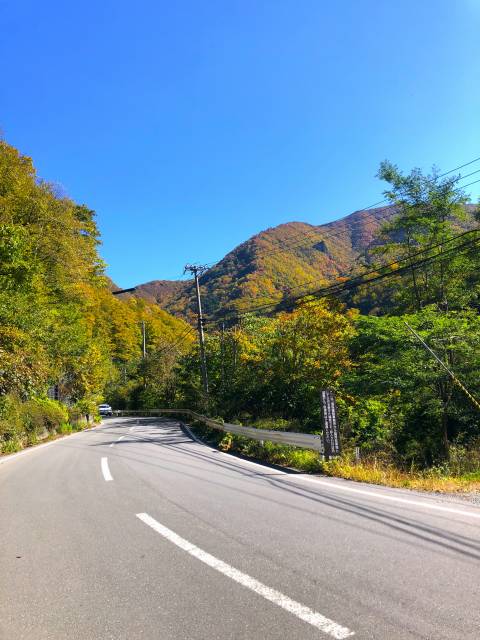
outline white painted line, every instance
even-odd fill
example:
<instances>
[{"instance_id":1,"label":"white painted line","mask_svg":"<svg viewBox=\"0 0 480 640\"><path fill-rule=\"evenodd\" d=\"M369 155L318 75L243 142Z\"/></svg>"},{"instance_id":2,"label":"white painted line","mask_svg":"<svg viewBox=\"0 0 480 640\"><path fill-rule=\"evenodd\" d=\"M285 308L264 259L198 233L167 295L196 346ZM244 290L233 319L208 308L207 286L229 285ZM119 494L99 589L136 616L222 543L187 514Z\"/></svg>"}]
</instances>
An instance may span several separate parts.
<instances>
[{"instance_id":1,"label":"white painted line","mask_svg":"<svg viewBox=\"0 0 480 640\"><path fill-rule=\"evenodd\" d=\"M135 427L134 428L133 426L129 428L129 431L132 431Z\"/></svg>"},{"instance_id":2,"label":"white painted line","mask_svg":"<svg viewBox=\"0 0 480 640\"><path fill-rule=\"evenodd\" d=\"M254 578L238 570L201 549L161 524L146 513L140 513L135 515L155 531L180 548L207 565L280 607L335 639L340 640L353 636L354 632L347 628L338 624L319 613L300 603L291 599L280 592L265 585Z\"/></svg>"},{"instance_id":3,"label":"white painted line","mask_svg":"<svg viewBox=\"0 0 480 640\"><path fill-rule=\"evenodd\" d=\"M58 443L63 440L67 438L73 438L84 435L84 434L100 428L104 425L96 425L96 426L87 428L78 432L73 433L69 434L63 435L48 442L31 446L26 448L23 450L14 454L0 455L0 464L16 459L22 456L26 455Z\"/></svg>"},{"instance_id":4,"label":"white painted line","mask_svg":"<svg viewBox=\"0 0 480 640\"><path fill-rule=\"evenodd\" d=\"M474 512L446 506L434 504L428 501L414 500L386 494L381 492L365 490L345 485L335 484L318 478L314 478L303 476L298 477L292 476L288 476L293 480L298 480L312 482L316 484L328 486L331 489L345 491L389 501L392 501L409 505L429 509L475 518L480 518L480 511Z\"/></svg>"},{"instance_id":5,"label":"white painted line","mask_svg":"<svg viewBox=\"0 0 480 640\"><path fill-rule=\"evenodd\" d=\"M480 510L475 511L467 511L460 508L449 507L432 503L427 499L424 501L406 498L378 491L358 488L344 484L339 484L317 477L307 476L300 474L293 474L278 470L278 475L285 476L286 480L294 482L312 482L312 483L325 486L334 491L336 490L349 492L380 499L438 511L446 513L450 513L462 516L480 519ZM187 425L183 425L191 437L197 442L205 446L211 451L222 455L242 464L252 465L265 470L265 465L249 460L237 457L210 447L197 438L192 432ZM395 491L395 488L390 488L391 491ZM388 491L388 487L384 487Z\"/></svg>"},{"instance_id":6,"label":"white painted line","mask_svg":"<svg viewBox=\"0 0 480 640\"><path fill-rule=\"evenodd\" d=\"M116 444L115 443L120 441L126 436L122 436L118 438L116 442L113 442L108 446L112 447Z\"/></svg>"},{"instance_id":7,"label":"white painted line","mask_svg":"<svg viewBox=\"0 0 480 640\"><path fill-rule=\"evenodd\" d=\"M105 481L113 481L113 478L110 472L108 464L108 460L106 457L102 457L101 462L101 467L102 471Z\"/></svg>"}]
</instances>

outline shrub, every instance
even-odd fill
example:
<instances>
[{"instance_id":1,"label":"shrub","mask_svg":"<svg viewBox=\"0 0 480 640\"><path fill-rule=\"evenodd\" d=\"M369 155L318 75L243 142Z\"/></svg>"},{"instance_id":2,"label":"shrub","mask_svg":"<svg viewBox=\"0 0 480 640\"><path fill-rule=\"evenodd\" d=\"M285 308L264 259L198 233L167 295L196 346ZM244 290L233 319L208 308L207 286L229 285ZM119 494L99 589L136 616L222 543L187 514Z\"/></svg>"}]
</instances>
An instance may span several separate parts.
<instances>
[{"instance_id":1,"label":"shrub","mask_svg":"<svg viewBox=\"0 0 480 640\"><path fill-rule=\"evenodd\" d=\"M11 453L19 450L25 446L30 446L37 444L39 440L46 432L50 434L59 433L69 433L72 429L68 421L69 416L66 407L59 402L46 398L35 398L22 402L17 396L10 394L0 399L0 453Z\"/></svg>"},{"instance_id":2,"label":"shrub","mask_svg":"<svg viewBox=\"0 0 480 640\"><path fill-rule=\"evenodd\" d=\"M81 428L80 424L85 420L85 417L81 410L81 408L77 405L73 405L68 407L67 412L68 410L69 422L76 428Z\"/></svg>"},{"instance_id":3,"label":"shrub","mask_svg":"<svg viewBox=\"0 0 480 640\"><path fill-rule=\"evenodd\" d=\"M3 442L1 448L1 453L6 454L14 453L20 451L22 448L22 444L20 440L16 438L12 438Z\"/></svg>"},{"instance_id":4,"label":"shrub","mask_svg":"<svg viewBox=\"0 0 480 640\"><path fill-rule=\"evenodd\" d=\"M0 452L5 453L11 453L21 448L21 437L23 433L23 427L21 406L22 406L20 399L14 395L9 394L0 398Z\"/></svg>"},{"instance_id":5,"label":"shrub","mask_svg":"<svg viewBox=\"0 0 480 640\"><path fill-rule=\"evenodd\" d=\"M253 426L260 429L271 430L287 431L291 430L295 430L296 423L280 418L274 418L270 419L266 418L257 419L254 423L250 423L249 426Z\"/></svg>"},{"instance_id":6,"label":"shrub","mask_svg":"<svg viewBox=\"0 0 480 640\"><path fill-rule=\"evenodd\" d=\"M72 433L73 429L74 430L71 424L69 423L65 423L61 424L57 431L61 434L67 434Z\"/></svg>"},{"instance_id":7,"label":"shrub","mask_svg":"<svg viewBox=\"0 0 480 640\"><path fill-rule=\"evenodd\" d=\"M64 405L57 401L46 398L34 398L25 403L23 410L24 418L24 426L27 433L32 432L38 435L46 430L52 433L59 431L61 425L68 422L68 413Z\"/></svg>"}]
</instances>

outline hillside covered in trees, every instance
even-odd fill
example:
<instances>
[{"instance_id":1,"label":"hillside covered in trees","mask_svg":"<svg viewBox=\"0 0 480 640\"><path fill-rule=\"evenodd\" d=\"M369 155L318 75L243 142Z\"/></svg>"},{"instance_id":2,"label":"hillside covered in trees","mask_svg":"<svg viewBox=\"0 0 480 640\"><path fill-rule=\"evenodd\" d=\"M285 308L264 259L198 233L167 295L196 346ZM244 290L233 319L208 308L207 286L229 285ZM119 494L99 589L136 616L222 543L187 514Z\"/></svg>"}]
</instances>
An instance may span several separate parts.
<instances>
[{"instance_id":1,"label":"hillside covered in trees","mask_svg":"<svg viewBox=\"0 0 480 640\"><path fill-rule=\"evenodd\" d=\"M279 301L284 297L305 293L358 272L371 261L371 249L387 241L382 234L382 227L395 216L395 205L391 204L383 207L358 211L337 221L316 226L300 222L292 222L262 231L232 250L221 260L207 270L201 278L201 286L204 309L207 316L222 311L243 310L253 306ZM193 281L177 281L155 280L137 286L135 296L153 302L180 317L190 317L195 310L195 297ZM474 205L465 204L465 217L453 220L453 226L459 230L471 229L474 224Z\"/></svg>"},{"instance_id":2,"label":"hillside covered in trees","mask_svg":"<svg viewBox=\"0 0 480 640\"><path fill-rule=\"evenodd\" d=\"M87 206L77 204L37 177L32 161L4 141L0 142L0 452L13 451L27 442L31 443L50 430L66 429L96 413L96 406L107 394L141 393L143 387L137 370L143 366L141 322L146 325L148 351L153 354L172 345L185 330L185 323L146 301L134 299L122 301L112 295L109 281L104 274L104 265L98 253L99 236L94 213ZM58 396L62 402L57 402L48 396Z\"/></svg>"}]
</instances>

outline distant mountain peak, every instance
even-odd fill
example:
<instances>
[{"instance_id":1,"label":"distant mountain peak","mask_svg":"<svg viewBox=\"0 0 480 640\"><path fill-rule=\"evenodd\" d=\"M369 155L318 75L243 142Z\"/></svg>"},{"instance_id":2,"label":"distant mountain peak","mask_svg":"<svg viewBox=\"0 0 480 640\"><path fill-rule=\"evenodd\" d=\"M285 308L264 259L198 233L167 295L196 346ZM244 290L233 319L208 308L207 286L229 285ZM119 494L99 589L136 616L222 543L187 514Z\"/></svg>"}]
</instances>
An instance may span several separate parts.
<instances>
[{"instance_id":1,"label":"distant mountain peak","mask_svg":"<svg viewBox=\"0 0 480 640\"><path fill-rule=\"evenodd\" d=\"M241 309L253 305L274 302L289 294L306 293L309 285L312 290L352 272L359 264L359 260L378 238L381 227L395 215L395 206L387 206L357 211L337 220L320 225L297 221L285 223L263 230L246 240L229 252L217 263L204 273L201 280L203 306L207 316L215 313L220 309ZM154 301L172 313L189 317L196 310L193 281L154 280L138 286L135 295Z\"/></svg>"}]
</instances>

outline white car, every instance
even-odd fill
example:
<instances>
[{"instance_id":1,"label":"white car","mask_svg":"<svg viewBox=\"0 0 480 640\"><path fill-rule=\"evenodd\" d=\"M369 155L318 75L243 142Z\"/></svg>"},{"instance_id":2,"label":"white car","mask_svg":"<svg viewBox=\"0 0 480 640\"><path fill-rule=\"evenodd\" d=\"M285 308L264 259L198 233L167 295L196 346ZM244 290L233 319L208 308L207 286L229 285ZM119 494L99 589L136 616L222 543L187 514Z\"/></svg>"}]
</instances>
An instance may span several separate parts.
<instances>
[{"instance_id":1,"label":"white car","mask_svg":"<svg viewBox=\"0 0 480 640\"><path fill-rule=\"evenodd\" d=\"M102 416L112 416L113 414L112 408L109 404L103 403L105 404L100 404L98 407L98 411L101 417Z\"/></svg>"}]
</instances>

